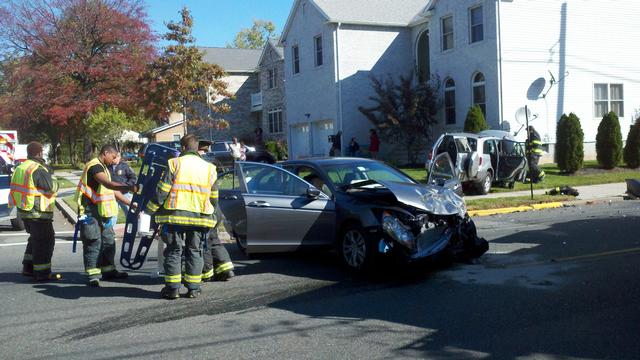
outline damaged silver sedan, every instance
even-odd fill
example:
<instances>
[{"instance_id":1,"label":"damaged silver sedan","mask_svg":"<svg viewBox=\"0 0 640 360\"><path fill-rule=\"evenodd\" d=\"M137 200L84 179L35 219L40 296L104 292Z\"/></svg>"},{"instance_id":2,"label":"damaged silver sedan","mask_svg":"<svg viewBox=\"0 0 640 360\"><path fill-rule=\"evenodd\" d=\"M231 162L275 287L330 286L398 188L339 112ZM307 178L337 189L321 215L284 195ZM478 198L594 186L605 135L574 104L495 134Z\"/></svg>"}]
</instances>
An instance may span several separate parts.
<instances>
[{"instance_id":1,"label":"damaged silver sedan","mask_svg":"<svg viewBox=\"0 0 640 360\"><path fill-rule=\"evenodd\" d=\"M341 261L347 268L359 271L374 268L378 261L390 257L410 262L443 256L467 260L482 255L488 248L487 242L477 236L473 221L468 217L464 200L460 197L461 187L450 159L445 152L434 159L428 185L421 184L399 170L379 161L357 158L324 158L286 161L277 166L250 162L237 162L234 170L220 175L220 206L225 218L225 226L246 253L280 252L293 251L306 247L335 249Z\"/></svg>"}]
</instances>

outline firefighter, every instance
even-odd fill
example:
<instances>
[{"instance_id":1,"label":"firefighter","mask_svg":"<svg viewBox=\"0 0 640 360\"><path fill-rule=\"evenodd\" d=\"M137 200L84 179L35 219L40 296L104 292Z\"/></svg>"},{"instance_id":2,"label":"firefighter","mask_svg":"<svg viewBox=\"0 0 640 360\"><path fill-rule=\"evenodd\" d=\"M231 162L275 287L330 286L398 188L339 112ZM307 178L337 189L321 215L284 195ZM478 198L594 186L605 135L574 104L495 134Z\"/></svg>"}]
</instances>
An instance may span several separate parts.
<instances>
[{"instance_id":1,"label":"firefighter","mask_svg":"<svg viewBox=\"0 0 640 360\"><path fill-rule=\"evenodd\" d=\"M130 201L121 192L136 191L136 186L112 181L108 168L115 163L118 153L117 149L111 145L106 145L101 148L98 156L85 164L82 176L76 190L75 198L78 205L79 222L81 220L80 234L83 245L83 256L85 271L88 277L88 285L94 287L100 287L100 276L104 280L125 279L129 274L117 270L115 266L115 254L116 250L114 226L118 212L118 200L128 205Z\"/></svg>"},{"instance_id":2,"label":"firefighter","mask_svg":"<svg viewBox=\"0 0 640 360\"><path fill-rule=\"evenodd\" d=\"M217 228L221 222L218 221L215 228L211 229L207 237L207 248L203 255L204 265L202 275L202 282L213 281L226 281L234 276L234 266L228 252L219 239ZM200 140L198 151L200 155L204 155L208 150L212 142L205 140ZM214 191L217 192L217 184Z\"/></svg>"},{"instance_id":3,"label":"firefighter","mask_svg":"<svg viewBox=\"0 0 640 360\"><path fill-rule=\"evenodd\" d=\"M543 180L545 176L545 172L538 167L539 160L543 153L542 146L541 138L537 131L535 130L533 126L528 126L528 137L526 145L527 153L527 158L529 165L529 170L530 174L528 180L536 183Z\"/></svg>"},{"instance_id":4,"label":"firefighter","mask_svg":"<svg viewBox=\"0 0 640 360\"><path fill-rule=\"evenodd\" d=\"M30 234L23 260L23 269L22 274L26 276L33 276L36 281L61 280L60 274L51 274L51 263L55 242L55 234L53 226L53 213L58 184L51 176L51 172L43 160L43 145L35 141L27 144L27 159L16 168L11 178L9 198L9 206L17 207L18 216L24 221L26 231Z\"/></svg>"},{"instance_id":5,"label":"firefighter","mask_svg":"<svg viewBox=\"0 0 640 360\"><path fill-rule=\"evenodd\" d=\"M195 298L199 295L202 278L203 261L202 254L202 244L206 239L209 231L216 226L215 205L217 201L217 193L214 189L217 176L215 166L201 158L198 152L199 145L197 137L192 134L184 136L181 140L182 152L178 158L169 159L168 168L163 179L158 183L156 194L149 202L146 207L147 212L155 215L155 222L162 226L161 236L166 245L164 252L165 287L161 291L161 297L172 300L180 297L179 290L183 281L188 290L185 296L189 298ZM184 248L185 269L184 280L181 274L181 259Z\"/></svg>"}]
</instances>

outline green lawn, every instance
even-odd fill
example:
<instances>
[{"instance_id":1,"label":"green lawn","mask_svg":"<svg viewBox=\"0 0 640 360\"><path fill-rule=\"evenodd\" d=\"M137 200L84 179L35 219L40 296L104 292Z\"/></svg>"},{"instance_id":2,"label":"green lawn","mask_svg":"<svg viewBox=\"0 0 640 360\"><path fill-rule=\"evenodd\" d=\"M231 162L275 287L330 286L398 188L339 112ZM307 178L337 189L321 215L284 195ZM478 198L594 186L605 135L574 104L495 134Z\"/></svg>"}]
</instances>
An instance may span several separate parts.
<instances>
[{"instance_id":1,"label":"green lawn","mask_svg":"<svg viewBox=\"0 0 640 360\"><path fill-rule=\"evenodd\" d=\"M77 211L77 205L74 201L74 195L73 195L62 198L62 200L75 211ZM118 214L118 219L117 223L120 224L120 223L124 224L126 221L125 215L123 211L119 207Z\"/></svg>"},{"instance_id":2,"label":"green lawn","mask_svg":"<svg viewBox=\"0 0 640 360\"><path fill-rule=\"evenodd\" d=\"M73 188L77 186L77 184L75 184L65 178L57 177L57 181L60 189L71 188Z\"/></svg>"},{"instance_id":3,"label":"green lawn","mask_svg":"<svg viewBox=\"0 0 640 360\"><path fill-rule=\"evenodd\" d=\"M495 209L509 207L513 207L536 204L550 202L559 202L570 201L576 199L572 196L564 195L555 196L547 195L534 195L533 201L530 196L497 198L489 198L466 201L468 210L476 210Z\"/></svg>"},{"instance_id":4,"label":"green lawn","mask_svg":"<svg viewBox=\"0 0 640 360\"><path fill-rule=\"evenodd\" d=\"M623 182L629 178L640 178L640 170L636 169L618 168L611 170L607 170L599 169L596 161L586 161L583 169L573 175L562 174L556 164L547 164L540 166L546 173L545 181L533 185L534 189L549 189L564 185L572 186L589 185ZM427 178L426 172L424 168L402 168L401 170L420 182L426 182ZM530 184L516 183L514 189L493 187L491 192L505 192L526 190L530 189Z\"/></svg>"}]
</instances>

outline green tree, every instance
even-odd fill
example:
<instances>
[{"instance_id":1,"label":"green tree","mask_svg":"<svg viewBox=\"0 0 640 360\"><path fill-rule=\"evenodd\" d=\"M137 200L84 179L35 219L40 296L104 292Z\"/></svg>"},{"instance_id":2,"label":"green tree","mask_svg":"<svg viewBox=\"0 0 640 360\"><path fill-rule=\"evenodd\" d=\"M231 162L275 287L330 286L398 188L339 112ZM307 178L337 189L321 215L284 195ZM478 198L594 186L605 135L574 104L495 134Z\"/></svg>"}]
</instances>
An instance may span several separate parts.
<instances>
[{"instance_id":1,"label":"green tree","mask_svg":"<svg viewBox=\"0 0 640 360\"><path fill-rule=\"evenodd\" d=\"M104 106L96 109L85 121L84 128L95 147L98 148L106 143L115 144L120 143L120 140L126 130L137 131L144 131L156 125L152 120L147 119L141 114L130 116L124 112L116 108Z\"/></svg>"},{"instance_id":2,"label":"green tree","mask_svg":"<svg viewBox=\"0 0 640 360\"><path fill-rule=\"evenodd\" d=\"M276 28L273 22L264 20L254 19L253 24L250 28L243 28L237 33L233 43L227 45L227 47L232 48L257 49L263 48L267 41L275 37L275 30Z\"/></svg>"},{"instance_id":3,"label":"green tree","mask_svg":"<svg viewBox=\"0 0 640 360\"><path fill-rule=\"evenodd\" d=\"M165 48L163 54L150 65L146 79L148 102L152 110L151 114L166 115L167 111L186 114L188 120L185 124L185 132L191 127L207 124L218 127L218 123L203 120L197 110L196 103L207 104L212 111L217 114L224 114L230 110L229 105L223 102L216 102L215 98L232 96L227 90L227 84L222 79L225 75L224 70L217 65L207 63L203 60L204 54L195 47L192 35L193 20L188 9L186 7L181 10L181 21L167 23L168 32L162 37L172 43Z\"/></svg>"},{"instance_id":4,"label":"green tree","mask_svg":"<svg viewBox=\"0 0 640 360\"><path fill-rule=\"evenodd\" d=\"M556 131L556 142L555 149L556 159L559 169L568 173L573 173L582 168L584 157L584 134L579 119L573 112L568 115L563 114L558 123Z\"/></svg>"},{"instance_id":5,"label":"green tree","mask_svg":"<svg viewBox=\"0 0 640 360\"><path fill-rule=\"evenodd\" d=\"M477 133L489 129L489 127L485 119L481 109L478 105L474 105L469 108L465 121L464 126L464 132Z\"/></svg>"},{"instance_id":6,"label":"green tree","mask_svg":"<svg viewBox=\"0 0 640 360\"><path fill-rule=\"evenodd\" d=\"M605 169L611 169L617 166L621 162L622 156L622 140L620 124L617 116L615 112L610 112L604 116L598 127L596 138L596 150L597 160L600 166Z\"/></svg>"},{"instance_id":7,"label":"green tree","mask_svg":"<svg viewBox=\"0 0 640 360\"><path fill-rule=\"evenodd\" d=\"M626 145L624 149L624 160L628 167L632 168L636 168L640 166L640 116L636 121L631 127L627 137Z\"/></svg>"},{"instance_id":8,"label":"green tree","mask_svg":"<svg viewBox=\"0 0 640 360\"><path fill-rule=\"evenodd\" d=\"M416 164L419 151L432 134L432 126L437 122L436 115L441 106L441 102L439 98L439 79L435 78L428 82L419 83L413 82L413 72L406 76L400 76L397 82L390 76L385 79L379 79L371 77L372 84L375 95L369 98L375 105L367 108L363 107L358 108L379 131L381 137L395 143L402 142L406 147L409 164Z\"/></svg>"}]
</instances>

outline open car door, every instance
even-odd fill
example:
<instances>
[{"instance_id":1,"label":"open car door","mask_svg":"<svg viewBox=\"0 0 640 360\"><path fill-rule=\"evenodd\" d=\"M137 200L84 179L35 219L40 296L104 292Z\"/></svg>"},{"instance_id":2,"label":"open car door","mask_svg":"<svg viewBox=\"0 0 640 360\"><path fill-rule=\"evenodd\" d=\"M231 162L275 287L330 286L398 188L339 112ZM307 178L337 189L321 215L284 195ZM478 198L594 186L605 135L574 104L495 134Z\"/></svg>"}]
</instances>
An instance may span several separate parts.
<instances>
[{"instance_id":1,"label":"open car door","mask_svg":"<svg viewBox=\"0 0 640 360\"><path fill-rule=\"evenodd\" d=\"M431 185L441 186L452 190L462 197L463 194L462 187L459 180L459 176L454 166L448 153L441 153L435 157L429 170L428 184Z\"/></svg>"},{"instance_id":2,"label":"open car door","mask_svg":"<svg viewBox=\"0 0 640 360\"><path fill-rule=\"evenodd\" d=\"M499 181L511 182L517 180L516 177L524 171L526 164L524 149L524 144L508 139L502 139L499 143L499 151L498 172L496 180Z\"/></svg>"},{"instance_id":3,"label":"open car door","mask_svg":"<svg viewBox=\"0 0 640 360\"><path fill-rule=\"evenodd\" d=\"M236 174L240 175L240 193L235 201L240 201L235 206L243 205L245 213L244 223L240 218L233 220L246 234L246 251L250 253L294 251L302 245L325 245L333 243L336 223L335 205L333 201L304 180L281 168L269 164L248 162L239 162L235 164ZM226 211L233 211L228 206Z\"/></svg>"}]
</instances>

